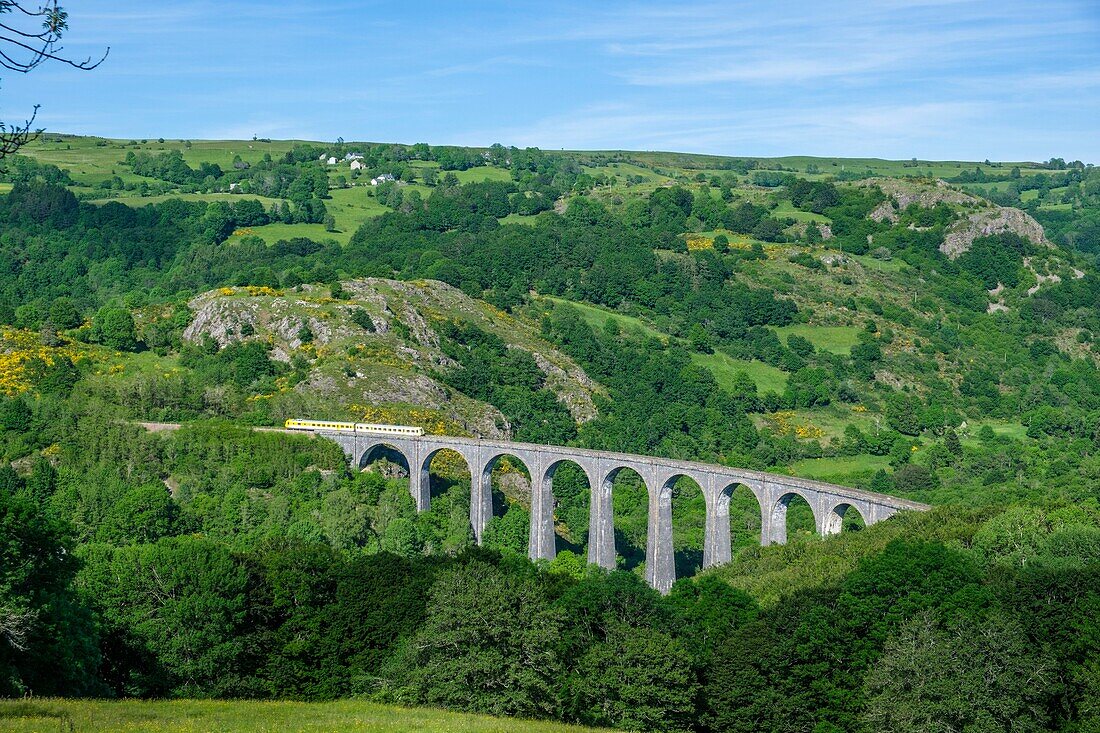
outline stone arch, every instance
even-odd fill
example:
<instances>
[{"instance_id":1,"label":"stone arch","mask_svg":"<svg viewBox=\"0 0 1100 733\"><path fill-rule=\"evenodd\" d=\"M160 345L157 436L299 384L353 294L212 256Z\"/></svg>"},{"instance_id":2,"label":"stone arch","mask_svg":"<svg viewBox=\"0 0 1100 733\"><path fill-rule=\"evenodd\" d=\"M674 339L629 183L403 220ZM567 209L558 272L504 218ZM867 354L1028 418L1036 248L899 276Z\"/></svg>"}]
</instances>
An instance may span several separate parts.
<instances>
[{"instance_id":1,"label":"stone arch","mask_svg":"<svg viewBox=\"0 0 1100 733\"><path fill-rule=\"evenodd\" d=\"M758 489L743 480L717 476L718 490L714 497L713 504L707 508L707 535L704 550L704 568L728 563L739 548L762 541L763 507Z\"/></svg>"},{"instance_id":2,"label":"stone arch","mask_svg":"<svg viewBox=\"0 0 1100 733\"><path fill-rule=\"evenodd\" d=\"M773 502L768 520L768 540L770 544L786 544L788 537L788 510L793 501L797 504L803 503L809 507L809 511L813 521L812 528L816 530L818 525L816 512L812 499L801 491L797 489L787 489Z\"/></svg>"},{"instance_id":3,"label":"stone arch","mask_svg":"<svg viewBox=\"0 0 1100 733\"><path fill-rule=\"evenodd\" d=\"M502 459L505 459L516 468L520 468L530 477L534 475L531 469L532 460L522 458L516 453L505 450L497 450L483 460L481 468L483 475L491 475L492 471L496 468Z\"/></svg>"},{"instance_id":4,"label":"stone arch","mask_svg":"<svg viewBox=\"0 0 1100 733\"><path fill-rule=\"evenodd\" d=\"M868 523L867 519L868 515L867 507L860 507L857 502L842 500L834 503L825 514L822 524L822 534L827 536L841 533L844 529L853 530L863 529Z\"/></svg>"},{"instance_id":5,"label":"stone arch","mask_svg":"<svg viewBox=\"0 0 1100 733\"><path fill-rule=\"evenodd\" d=\"M423 484L421 480L422 475L415 459L415 450L407 446L402 447L397 441L377 440L363 449L357 464L359 470L366 470L369 464L383 457L389 459L398 458L405 472L409 482L409 491L415 503L418 512L427 510L431 501L426 492L422 490Z\"/></svg>"},{"instance_id":6,"label":"stone arch","mask_svg":"<svg viewBox=\"0 0 1100 733\"><path fill-rule=\"evenodd\" d=\"M659 513L657 538L661 544L653 548L657 559L660 573L667 573L662 544L667 542L667 546L672 552L672 582L678 577L689 577L703 567L705 544L707 508L706 494L708 483L707 477L685 471L678 471L663 476L655 499ZM680 536L676 536L672 529L674 525L680 530ZM666 532L663 521L667 513L668 530Z\"/></svg>"},{"instance_id":7,"label":"stone arch","mask_svg":"<svg viewBox=\"0 0 1100 733\"><path fill-rule=\"evenodd\" d=\"M460 476L464 479L463 471L472 478L473 470L470 459L461 451L452 446L441 445L432 448L423 454L420 467L425 485L433 496L441 490L436 487L432 486L430 478L433 461L440 458L440 462L446 461L447 466L437 466L437 471L444 471ZM453 456L457 456L461 461L455 461ZM442 475L437 472L437 477Z\"/></svg>"},{"instance_id":8,"label":"stone arch","mask_svg":"<svg viewBox=\"0 0 1100 733\"><path fill-rule=\"evenodd\" d=\"M593 481L591 473L576 457L555 457L544 467L541 478L543 494L550 501L553 526L563 525L571 533L569 537L559 536L555 531L555 551L559 545L581 555L587 546ZM555 478L559 478L557 491L555 491Z\"/></svg>"},{"instance_id":9,"label":"stone arch","mask_svg":"<svg viewBox=\"0 0 1100 733\"><path fill-rule=\"evenodd\" d=\"M594 482L590 500L589 541L589 562L608 569L614 569L619 565L620 553L624 568L632 568L643 562L648 530L648 514L652 499L650 487L638 466L622 464L609 467L601 466L598 480ZM616 491L616 483L620 478L619 485Z\"/></svg>"},{"instance_id":10,"label":"stone arch","mask_svg":"<svg viewBox=\"0 0 1100 733\"><path fill-rule=\"evenodd\" d=\"M471 522L479 545L488 542L496 546L505 546L520 552L529 549L532 498L537 482L537 473L532 470L532 461L506 450L498 450L481 458L480 465L470 466L473 470L471 481L472 492L477 494L477 499L471 498ZM503 461L520 476L508 479L498 474L497 487L493 483L494 473ZM523 518L522 524L517 524L516 517Z\"/></svg>"},{"instance_id":11,"label":"stone arch","mask_svg":"<svg viewBox=\"0 0 1100 733\"><path fill-rule=\"evenodd\" d=\"M446 527L440 548L447 553L458 552L472 541L478 542L477 525L473 522L474 513L473 470L468 456L457 447L447 445L429 446L421 445L419 472L421 493L432 507L439 503L441 508L436 509L442 513L440 526ZM470 491L465 490L467 485L471 487Z\"/></svg>"},{"instance_id":12,"label":"stone arch","mask_svg":"<svg viewBox=\"0 0 1100 733\"><path fill-rule=\"evenodd\" d=\"M403 467L410 477L412 476L412 468L416 463L410 459L410 453L393 442L383 441L377 441L364 448L360 454L357 463L358 470L365 470L369 464L382 458L399 457L403 463Z\"/></svg>"}]
</instances>

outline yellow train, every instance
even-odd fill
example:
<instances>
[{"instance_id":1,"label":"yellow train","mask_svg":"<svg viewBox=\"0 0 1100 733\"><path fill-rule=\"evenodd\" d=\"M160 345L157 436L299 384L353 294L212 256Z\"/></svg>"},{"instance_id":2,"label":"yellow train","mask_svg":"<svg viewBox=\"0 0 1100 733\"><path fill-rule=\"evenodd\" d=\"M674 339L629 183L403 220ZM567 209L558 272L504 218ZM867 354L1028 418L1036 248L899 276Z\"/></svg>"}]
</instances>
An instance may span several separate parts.
<instances>
[{"instance_id":1,"label":"yellow train","mask_svg":"<svg viewBox=\"0 0 1100 733\"><path fill-rule=\"evenodd\" d=\"M371 434L382 434L409 437L418 437L424 435L424 428L410 426L326 421L287 419L284 427L289 430L312 431L328 431Z\"/></svg>"}]
</instances>

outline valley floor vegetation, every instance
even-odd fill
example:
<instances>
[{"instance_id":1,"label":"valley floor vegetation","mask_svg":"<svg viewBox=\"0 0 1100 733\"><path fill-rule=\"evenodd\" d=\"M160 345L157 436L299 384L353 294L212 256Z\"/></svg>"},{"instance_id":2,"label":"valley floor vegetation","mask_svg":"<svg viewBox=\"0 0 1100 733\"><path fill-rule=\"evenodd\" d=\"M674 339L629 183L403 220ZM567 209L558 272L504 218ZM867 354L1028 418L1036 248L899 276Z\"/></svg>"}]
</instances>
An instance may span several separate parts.
<instances>
[{"instance_id":1,"label":"valley floor vegetation","mask_svg":"<svg viewBox=\"0 0 1100 733\"><path fill-rule=\"evenodd\" d=\"M1095 731L1100 725L1100 317L1094 218L1100 207L1093 168L1059 161L1001 168L864 161L841 168L821 159L766 160L387 145L115 141L51 136L11 162L0 220L0 696L331 702L368 720L376 705L412 706L633 730L768 731ZM791 505L788 546L760 548L756 500L736 493L730 511L734 561L700 573L704 513L699 488L682 480L672 498L678 584L663 598L642 581L648 496L637 477L620 476L613 491L619 569L608 573L585 565L589 490L582 473L564 468L554 477L558 558L538 565L526 559L530 478L506 462L493 474L494 514L480 548L469 531L469 473L445 453L431 464L432 510L417 514L397 455L382 455L365 472L349 468L336 444L264 430L292 416L394 422L460 435L482 434L705 461L817 477L927 502L935 509L867 527L853 515L839 536L819 541L807 506ZM105 703L34 700L0 707L0 726L20 710L57 711L59 726L92 714L143 715ZM158 702L148 714L177 705L219 716L217 703ZM362 153L363 171L326 164ZM178 430L148 431L141 422L183 423Z\"/></svg>"}]
</instances>

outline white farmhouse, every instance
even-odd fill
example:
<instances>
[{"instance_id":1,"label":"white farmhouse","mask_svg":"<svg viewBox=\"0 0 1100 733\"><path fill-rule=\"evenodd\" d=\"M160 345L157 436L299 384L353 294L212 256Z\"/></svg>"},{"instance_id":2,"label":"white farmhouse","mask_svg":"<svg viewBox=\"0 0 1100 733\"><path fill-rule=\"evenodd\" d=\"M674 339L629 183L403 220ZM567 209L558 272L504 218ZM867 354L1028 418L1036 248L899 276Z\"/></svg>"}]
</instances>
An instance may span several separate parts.
<instances>
[{"instance_id":1,"label":"white farmhouse","mask_svg":"<svg viewBox=\"0 0 1100 733\"><path fill-rule=\"evenodd\" d=\"M344 157L344 161L350 161L361 160L365 157L360 153L352 153L348 152Z\"/></svg>"},{"instance_id":2,"label":"white farmhouse","mask_svg":"<svg viewBox=\"0 0 1100 733\"><path fill-rule=\"evenodd\" d=\"M394 175L387 173L385 173L371 179L370 183L373 187L381 184L385 182L391 182L395 180Z\"/></svg>"},{"instance_id":3,"label":"white farmhouse","mask_svg":"<svg viewBox=\"0 0 1100 733\"><path fill-rule=\"evenodd\" d=\"M328 165L333 165L333 166L337 164L337 159L335 156L331 156L326 161Z\"/></svg>"},{"instance_id":4,"label":"white farmhouse","mask_svg":"<svg viewBox=\"0 0 1100 733\"><path fill-rule=\"evenodd\" d=\"M362 170L366 168L366 165L359 160L352 160L350 164L350 170Z\"/></svg>"}]
</instances>

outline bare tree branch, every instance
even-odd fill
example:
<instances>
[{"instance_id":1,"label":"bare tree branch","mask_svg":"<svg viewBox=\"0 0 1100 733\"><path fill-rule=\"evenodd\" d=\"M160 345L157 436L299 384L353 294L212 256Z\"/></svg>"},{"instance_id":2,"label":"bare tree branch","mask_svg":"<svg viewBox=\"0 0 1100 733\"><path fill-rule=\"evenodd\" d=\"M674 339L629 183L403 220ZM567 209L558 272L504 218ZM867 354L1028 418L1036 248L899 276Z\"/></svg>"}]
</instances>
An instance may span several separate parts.
<instances>
[{"instance_id":1,"label":"bare tree branch","mask_svg":"<svg viewBox=\"0 0 1100 733\"><path fill-rule=\"evenodd\" d=\"M96 61L89 57L80 61L62 55L63 47L58 45L68 26L68 14L57 0L48 0L39 6L30 6L19 0L0 0L0 17L8 15L22 22L0 22L0 66L19 73L27 73L46 61L54 61L81 70L90 70L99 66L108 56L110 48ZM37 104L30 118L22 125L8 125L0 120L0 161L38 137L43 130L32 128L39 108Z\"/></svg>"}]
</instances>

